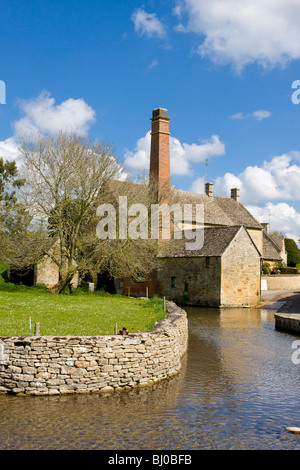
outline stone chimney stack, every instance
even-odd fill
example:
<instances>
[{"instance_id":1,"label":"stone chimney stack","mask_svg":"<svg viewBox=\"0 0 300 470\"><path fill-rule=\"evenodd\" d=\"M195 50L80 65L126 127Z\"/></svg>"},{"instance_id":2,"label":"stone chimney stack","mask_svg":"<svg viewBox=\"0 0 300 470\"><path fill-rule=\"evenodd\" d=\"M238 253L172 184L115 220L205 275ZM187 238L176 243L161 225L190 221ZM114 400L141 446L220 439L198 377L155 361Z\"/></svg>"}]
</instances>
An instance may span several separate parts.
<instances>
[{"instance_id":1,"label":"stone chimney stack","mask_svg":"<svg viewBox=\"0 0 300 470\"><path fill-rule=\"evenodd\" d=\"M261 224L263 227L266 233L269 233L269 223L261 223Z\"/></svg>"},{"instance_id":2,"label":"stone chimney stack","mask_svg":"<svg viewBox=\"0 0 300 470\"><path fill-rule=\"evenodd\" d=\"M235 188L231 189L231 198L237 201L238 203L240 198L239 194L239 190L238 188Z\"/></svg>"},{"instance_id":3,"label":"stone chimney stack","mask_svg":"<svg viewBox=\"0 0 300 470\"><path fill-rule=\"evenodd\" d=\"M166 197L168 190L169 192L171 187L170 174L170 165L169 126L169 118L167 109L161 108L157 108L153 110L152 115L151 147L150 152L150 168L149 183L157 185L158 196L164 193L164 197Z\"/></svg>"},{"instance_id":4,"label":"stone chimney stack","mask_svg":"<svg viewBox=\"0 0 300 470\"><path fill-rule=\"evenodd\" d=\"M210 197L213 195L213 184L211 183L206 183L205 186L205 194Z\"/></svg>"}]
</instances>

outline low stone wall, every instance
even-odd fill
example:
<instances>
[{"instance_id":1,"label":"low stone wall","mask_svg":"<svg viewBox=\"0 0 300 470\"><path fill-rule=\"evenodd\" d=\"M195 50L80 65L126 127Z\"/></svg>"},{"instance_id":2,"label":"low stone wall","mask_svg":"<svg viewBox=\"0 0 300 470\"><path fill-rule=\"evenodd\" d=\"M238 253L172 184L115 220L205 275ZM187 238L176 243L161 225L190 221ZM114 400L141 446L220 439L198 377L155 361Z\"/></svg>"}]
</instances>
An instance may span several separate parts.
<instances>
[{"instance_id":1,"label":"low stone wall","mask_svg":"<svg viewBox=\"0 0 300 470\"><path fill-rule=\"evenodd\" d=\"M300 335L300 315L294 314L275 313L275 327L277 330L284 331L298 335Z\"/></svg>"},{"instance_id":2,"label":"low stone wall","mask_svg":"<svg viewBox=\"0 0 300 470\"><path fill-rule=\"evenodd\" d=\"M293 290L300 289L300 275L296 274L292 275L291 273L290 275L286 274L287 275L277 275L263 276L262 279L262 284L265 280L267 285L267 290Z\"/></svg>"},{"instance_id":3,"label":"low stone wall","mask_svg":"<svg viewBox=\"0 0 300 470\"><path fill-rule=\"evenodd\" d=\"M187 316L185 312L172 302L167 302L168 313L165 318L156 324L155 328L149 332L137 333L132 333L126 336L117 335L61 337L45 336L13 337L0 337L0 392L15 394L36 395L52 395L59 394L97 392L151 384L178 373L181 367L181 358L187 350L188 335Z\"/></svg>"}]
</instances>

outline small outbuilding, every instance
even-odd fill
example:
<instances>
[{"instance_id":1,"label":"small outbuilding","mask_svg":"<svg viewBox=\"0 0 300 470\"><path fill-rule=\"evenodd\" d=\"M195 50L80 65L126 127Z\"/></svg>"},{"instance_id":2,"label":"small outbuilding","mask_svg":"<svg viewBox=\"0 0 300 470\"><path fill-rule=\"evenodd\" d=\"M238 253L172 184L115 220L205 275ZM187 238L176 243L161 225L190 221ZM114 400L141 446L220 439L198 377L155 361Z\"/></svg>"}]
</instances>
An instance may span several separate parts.
<instances>
[{"instance_id":1,"label":"small outbuilding","mask_svg":"<svg viewBox=\"0 0 300 470\"><path fill-rule=\"evenodd\" d=\"M204 228L204 243L200 250L186 251L183 247L182 243L174 242L172 251L165 256L161 255L161 268L158 273L161 290L167 297L184 304L191 305L222 307L255 306L260 302L260 263L261 255L244 226L230 226L226 227L210 227Z\"/></svg>"}]
</instances>

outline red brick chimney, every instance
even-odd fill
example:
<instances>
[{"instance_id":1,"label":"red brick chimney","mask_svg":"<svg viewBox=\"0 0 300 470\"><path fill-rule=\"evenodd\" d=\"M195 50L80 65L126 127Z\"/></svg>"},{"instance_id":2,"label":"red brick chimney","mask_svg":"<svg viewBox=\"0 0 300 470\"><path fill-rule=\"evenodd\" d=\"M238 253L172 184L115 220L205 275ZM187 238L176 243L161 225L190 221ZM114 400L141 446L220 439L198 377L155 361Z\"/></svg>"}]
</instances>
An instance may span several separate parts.
<instances>
[{"instance_id":1,"label":"red brick chimney","mask_svg":"<svg viewBox=\"0 0 300 470\"><path fill-rule=\"evenodd\" d=\"M170 161L169 132L169 122L168 111L163 108L158 108L153 110L152 117L151 147L150 156L150 172L149 179L150 185L153 184L157 185L158 197L164 194L163 198L166 198L166 193L171 189L170 174Z\"/></svg>"}]
</instances>

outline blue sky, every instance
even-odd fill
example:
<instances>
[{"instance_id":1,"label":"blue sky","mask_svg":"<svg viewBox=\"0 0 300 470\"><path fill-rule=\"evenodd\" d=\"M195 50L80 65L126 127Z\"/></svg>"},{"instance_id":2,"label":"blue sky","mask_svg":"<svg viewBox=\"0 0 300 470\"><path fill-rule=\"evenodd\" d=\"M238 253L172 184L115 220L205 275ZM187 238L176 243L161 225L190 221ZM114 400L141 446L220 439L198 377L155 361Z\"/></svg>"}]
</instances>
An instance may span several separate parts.
<instances>
[{"instance_id":1,"label":"blue sky","mask_svg":"<svg viewBox=\"0 0 300 470\"><path fill-rule=\"evenodd\" d=\"M170 118L172 183L179 189L203 192L206 160L207 164L207 180L214 183L214 195L229 196L231 187L239 187L242 201L261 222L271 222L271 230L283 231L286 235L298 239L300 235L300 105L292 103L292 83L300 78L300 0L201 0L97 1L85 0L40 2L36 1L3 0L1 4L0 51L0 79L6 84L6 104L0 104L0 154L8 159L19 158L17 147L18 134L38 128L45 133L54 133L62 129L88 134L93 138L108 139L113 145L120 160L126 164L127 171L137 176L148 172L150 118L154 107L168 108Z\"/></svg>"}]
</instances>

